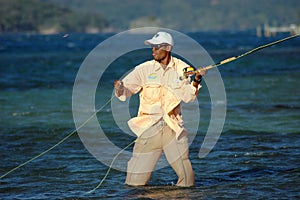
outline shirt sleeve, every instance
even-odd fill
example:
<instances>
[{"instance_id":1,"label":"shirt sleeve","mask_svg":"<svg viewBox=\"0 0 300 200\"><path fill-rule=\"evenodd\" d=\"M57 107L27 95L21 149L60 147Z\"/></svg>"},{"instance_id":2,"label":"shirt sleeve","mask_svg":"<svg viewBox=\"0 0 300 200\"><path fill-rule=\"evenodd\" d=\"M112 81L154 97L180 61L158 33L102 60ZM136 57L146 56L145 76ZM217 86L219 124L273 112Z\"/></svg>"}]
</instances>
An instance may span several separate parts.
<instances>
[{"instance_id":1,"label":"shirt sleeve","mask_svg":"<svg viewBox=\"0 0 300 200\"><path fill-rule=\"evenodd\" d=\"M133 70L127 75L122 79L123 85L118 89L122 91L121 92L117 91L115 93L118 98L122 101L125 101L126 99L127 98L134 94L135 94L140 91L142 87L140 73L140 71L137 67ZM120 95L117 95L118 94Z\"/></svg>"},{"instance_id":2,"label":"shirt sleeve","mask_svg":"<svg viewBox=\"0 0 300 200\"><path fill-rule=\"evenodd\" d=\"M196 88L190 83L189 79L184 79L186 80L182 80L182 83L180 89L177 94L178 94L183 102L187 103L195 101L197 97L197 91L202 87L199 83L198 88Z\"/></svg>"},{"instance_id":3,"label":"shirt sleeve","mask_svg":"<svg viewBox=\"0 0 300 200\"><path fill-rule=\"evenodd\" d=\"M179 82L178 86L175 91L176 91L176 95L184 102L187 103L192 102L196 100L198 91L199 91L202 86L199 83L198 88L194 87L192 82L191 82L190 78L184 78ZM175 63L177 66L177 72L182 78L183 76L183 70L184 68L190 66L187 64L179 59L175 59Z\"/></svg>"}]
</instances>

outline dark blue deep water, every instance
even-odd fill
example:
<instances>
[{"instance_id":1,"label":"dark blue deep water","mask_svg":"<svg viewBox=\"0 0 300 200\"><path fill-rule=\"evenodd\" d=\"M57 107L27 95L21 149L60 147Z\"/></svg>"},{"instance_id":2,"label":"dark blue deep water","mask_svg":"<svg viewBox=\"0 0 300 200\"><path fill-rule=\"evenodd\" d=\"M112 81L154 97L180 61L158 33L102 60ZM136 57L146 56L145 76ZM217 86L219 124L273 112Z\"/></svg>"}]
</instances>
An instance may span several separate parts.
<instances>
[{"instance_id":1,"label":"dark blue deep water","mask_svg":"<svg viewBox=\"0 0 300 200\"><path fill-rule=\"evenodd\" d=\"M204 158L198 158L200 145L203 141L210 118L211 103L205 82L198 97L201 114L200 124L197 134L190 147L190 157L195 172L196 186L191 188L179 188L173 185L177 177L169 166L154 172L148 186L142 187L129 187L124 184L126 172L112 170L100 188L90 194L85 193L94 188L104 176L108 168L89 153L76 133L51 151L0 179L0 199L185 199L300 199L300 41L299 37L262 50L230 63L224 65L219 68L226 91L227 108L225 124L220 138L212 151ZM77 73L86 56L100 43L113 34L79 34L35 35L17 34L0 36L0 175L36 156L54 145L75 129L72 112L72 92ZM257 38L254 32L206 32L187 34L202 45L216 63L226 58L238 55L256 47L289 36L284 34L268 38ZM134 51L122 58L116 60L101 79L101 86L97 93L95 108L99 108L111 97L113 81L124 75L124 67L132 68L138 63L151 58L151 49L145 49L140 51ZM134 139L121 131L115 124L111 115L109 103L98 116L100 125L105 128L105 134L122 149ZM135 102L130 103L134 106Z\"/></svg>"}]
</instances>

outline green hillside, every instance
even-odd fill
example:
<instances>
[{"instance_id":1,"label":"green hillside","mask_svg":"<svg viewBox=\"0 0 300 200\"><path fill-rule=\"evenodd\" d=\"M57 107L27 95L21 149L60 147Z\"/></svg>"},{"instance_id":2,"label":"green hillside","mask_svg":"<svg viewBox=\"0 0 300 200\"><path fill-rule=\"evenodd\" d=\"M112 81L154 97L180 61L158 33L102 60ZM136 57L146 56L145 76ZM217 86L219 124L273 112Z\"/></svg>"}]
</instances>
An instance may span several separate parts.
<instances>
[{"instance_id":1,"label":"green hillside","mask_svg":"<svg viewBox=\"0 0 300 200\"><path fill-rule=\"evenodd\" d=\"M47 0L72 9L81 12L98 13L103 15L113 29L120 30L131 28L138 26L148 26L154 25L181 30L187 30L191 31L198 30L235 30L254 29L258 25L262 25L265 23L272 25L276 25L299 24L300 20L300 0L150 0L84 0Z\"/></svg>"},{"instance_id":2,"label":"green hillside","mask_svg":"<svg viewBox=\"0 0 300 200\"><path fill-rule=\"evenodd\" d=\"M101 31L106 27L107 23L101 15L97 14L80 13L73 11L69 8L63 8L55 5L51 3L44 2L39 0L0 0L0 33L28 32L37 33L46 33L69 32L97 32Z\"/></svg>"},{"instance_id":3,"label":"green hillside","mask_svg":"<svg viewBox=\"0 0 300 200\"><path fill-rule=\"evenodd\" d=\"M229 30L240 30L253 29L266 23L277 26L293 24L300 24L300 0L162 0L84 0L0 0L0 33L21 32L46 33L69 32L95 32L120 31L132 28L150 26L159 26L184 31Z\"/></svg>"}]
</instances>

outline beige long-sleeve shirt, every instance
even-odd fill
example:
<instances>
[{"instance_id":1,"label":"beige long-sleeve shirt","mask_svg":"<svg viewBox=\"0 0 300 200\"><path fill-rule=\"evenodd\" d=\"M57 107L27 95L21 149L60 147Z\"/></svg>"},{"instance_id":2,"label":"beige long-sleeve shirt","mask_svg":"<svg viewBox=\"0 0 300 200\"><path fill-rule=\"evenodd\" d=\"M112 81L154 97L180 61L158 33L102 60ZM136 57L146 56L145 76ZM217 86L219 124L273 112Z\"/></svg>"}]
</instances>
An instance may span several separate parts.
<instances>
[{"instance_id":1,"label":"beige long-sleeve shirt","mask_svg":"<svg viewBox=\"0 0 300 200\"><path fill-rule=\"evenodd\" d=\"M200 84L197 89L191 84L189 79L182 79L183 68L190 66L178 58L172 57L168 65L165 69L155 60L148 61L136 66L134 70L129 73L122 81L124 86L120 88L121 92L116 90L116 94L119 99L123 101L128 97L139 92L140 100L140 104L137 117L132 118L128 122L130 129L139 137L146 130L161 119L165 121L170 128L174 130L176 134L177 139L184 129L182 116L181 113L181 103L182 101L186 103L194 101L196 98L196 92L201 88Z\"/></svg>"}]
</instances>

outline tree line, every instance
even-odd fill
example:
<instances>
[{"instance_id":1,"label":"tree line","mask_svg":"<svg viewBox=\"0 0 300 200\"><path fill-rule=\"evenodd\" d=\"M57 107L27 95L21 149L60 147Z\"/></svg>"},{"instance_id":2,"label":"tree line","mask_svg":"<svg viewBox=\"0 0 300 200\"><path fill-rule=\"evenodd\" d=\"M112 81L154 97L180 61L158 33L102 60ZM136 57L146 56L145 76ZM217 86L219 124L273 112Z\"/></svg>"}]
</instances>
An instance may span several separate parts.
<instances>
[{"instance_id":1,"label":"tree line","mask_svg":"<svg viewBox=\"0 0 300 200\"><path fill-rule=\"evenodd\" d=\"M168 0L153 0L149 1L133 0L90 0L86 1L80 0L0 0L0 33L21 32L47 33L68 32L87 32L120 31L132 28L146 26L157 26L184 31L229 30L242 30L253 29L266 23L272 26L279 26L293 24L299 24L300 15L299 4L298 0L272 0L272 4L269 0L250 0L246 1L234 0L186 0L182 1Z\"/></svg>"},{"instance_id":2,"label":"tree line","mask_svg":"<svg viewBox=\"0 0 300 200\"><path fill-rule=\"evenodd\" d=\"M101 15L93 13L93 14L75 12L68 8L59 7L54 4L47 2L43 2L39 0L0 0L0 33L30 32L33 33L46 33L69 32L100 32L107 27L107 22Z\"/></svg>"},{"instance_id":3,"label":"tree line","mask_svg":"<svg viewBox=\"0 0 300 200\"><path fill-rule=\"evenodd\" d=\"M299 0L153 0L149 1L145 0L90 0L86 1L80 0L46 0L58 5L70 8L79 12L100 13L104 16L113 30L120 31L138 26L152 26L152 25L184 31L229 30L245 30L254 29L259 25L266 23L273 26L283 26L291 24L299 24L300 18L300 13Z\"/></svg>"}]
</instances>

